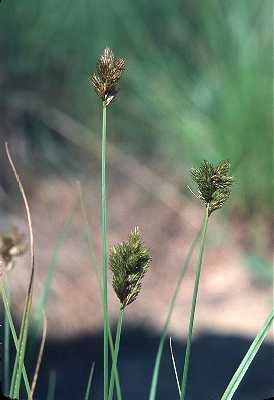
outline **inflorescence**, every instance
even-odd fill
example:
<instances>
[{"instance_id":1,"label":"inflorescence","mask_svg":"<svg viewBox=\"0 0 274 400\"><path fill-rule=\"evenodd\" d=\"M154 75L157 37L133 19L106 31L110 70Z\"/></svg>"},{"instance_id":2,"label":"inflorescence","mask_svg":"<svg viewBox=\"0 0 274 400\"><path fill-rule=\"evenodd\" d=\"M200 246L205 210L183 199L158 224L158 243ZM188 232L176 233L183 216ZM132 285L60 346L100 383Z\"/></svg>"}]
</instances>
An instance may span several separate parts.
<instances>
[{"instance_id":1,"label":"inflorescence","mask_svg":"<svg viewBox=\"0 0 274 400\"><path fill-rule=\"evenodd\" d=\"M140 291L143 278L149 267L151 259L150 256L149 251L144 244L138 227L135 227L133 231L130 233L127 241L114 246L111 251L109 259L110 267L113 273L113 288L120 301L122 310L128 305L135 301Z\"/></svg>"},{"instance_id":2,"label":"inflorescence","mask_svg":"<svg viewBox=\"0 0 274 400\"><path fill-rule=\"evenodd\" d=\"M231 191L231 187L234 181L234 177L228 175L230 170L230 161L221 161L215 166L208 161L204 160L199 168L192 168L191 171L192 178L198 187L198 198L204 203L208 206L209 215L214 211L218 209L222 208L225 202L229 198Z\"/></svg>"},{"instance_id":3,"label":"inflorescence","mask_svg":"<svg viewBox=\"0 0 274 400\"><path fill-rule=\"evenodd\" d=\"M125 60L121 58L115 58L113 52L110 48L106 48L103 53L98 60L97 63L96 73L92 75L91 81L97 94L108 107L112 100L116 97L118 92L117 85L125 68Z\"/></svg>"},{"instance_id":4,"label":"inflorescence","mask_svg":"<svg viewBox=\"0 0 274 400\"><path fill-rule=\"evenodd\" d=\"M6 270L10 270L14 265L15 261L14 258L23 255L26 251L27 247L25 241L25 237L23 234L19 234L15 228L10 232L0 233L0 263L2 262L4 265Z\"/></svg>"}]
</instances>

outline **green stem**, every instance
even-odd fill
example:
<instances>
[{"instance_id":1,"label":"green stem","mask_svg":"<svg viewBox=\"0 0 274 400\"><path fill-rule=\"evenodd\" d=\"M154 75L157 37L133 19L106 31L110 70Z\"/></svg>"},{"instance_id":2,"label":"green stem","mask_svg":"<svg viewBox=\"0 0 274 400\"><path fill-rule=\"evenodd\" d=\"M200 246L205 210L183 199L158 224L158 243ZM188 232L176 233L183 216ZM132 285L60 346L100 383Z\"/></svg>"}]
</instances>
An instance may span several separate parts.
<instances>
[{"instance_id":1,"label":"green stem","mask_svg":"<svg viewBox=\"0 0 274 400\"><path fill-rule=\"evenodd\" d=\"M86 227L87 238L88 246L92 262L92 267L94 268L96 275L99 289L100 293L100 307L104 306L103 305L103 293L102 280L99 272L98 265L98 261L96 258L92 240L90 232L92 231L89 225L85 205L83 199L82 193L80 190L81 206L83 215ZM118 372L116 369L115 374L115 378L116 390L117 400L122 400L122 394ZM114 345L111 332L110 326L108 323L108 337L112 360L114 356Z\"/></svg>"},{"instance_id":2,"label":"green stem","mask_svg":"<svg viewBox=\"0 0 274 400\"><path fill-rule=\"evenodd\" d=\"M9 389L10 375L10 331L8 315L5 309L4 316L4 363L3 367L4 371L4 377L3 375L4 381L4 394L8 394ZM8 282L7 278L3 284L4 286L5 284L5 289L8 303L10 303L10 295Z\"/></svg>"},{"instance_id":3,"label":"green stem","mask_svg":"<svg viewBox=\"0 0 274 400\"><path fill-rule=\"evenodd\" d=\"M104 319L104 400L107 400L108 394L108 292L107 269L107 247L106 226L107 222L106 207L106 105L107 104L103 103L102 133L102 178L101 197L102 195L101 203L102 211L101 209L102 219L102 262L103 284L103 297Z\"/></svg>"},{"instance_id":4,"label":"green stem","mask_svg":"<svg viewBox=\"0 0 274 400\"><path fill-rule=\"evenodd\" d=\"M8 298L4 287L1 283L0 288L1 292L5 310L5 312L7 316L10 327L11 332L13 339L16 351L19 349L18 340L14 325L10 310ZM30 386L26 370L24 365L23 368L23 378L25 385L26 390L28 395L30 394Z\"/></svg>"},{"instance_id":5,"label":"green stem","mask_svg":"<svg viewBox=\"0 0 274 400\"><path fill-rule=\"evenodd\" d=\"M149 400L154 400L156 399L159 374L161 360L164 346L167 335L169 325L173 312L174 308L178 295L183 279L190 263L191 258L195 247L201 234L200 229L199 231L194 239L181 269L177 282L172 298L170 302L168 312L163 329L155 361L150 391Z\"/></svg>"},{"instance_id":6,"label":"green stem","mask_svg":"<svg viewBox=\"0 0 274 400\"><path fill-rule=\"evenodd\" d=\"M121 333L123 320L124 312L123 308L122 310L121 308L120 312L117 327L115 343L114 351L114 355L112 365L110 383L108 400L112 400L113 396L115 372L117 369L117 362L120 344Z\"/></svg>"},{"instance_id":7,"label":"green stem","mask_svg":"<svg viewBox=\"0 0 274 400\"><path fill-rule=\"evenodd\" d=\"M192 335L195 313L196 305L198 292L201 273L202 267L203 256L205 247L205 242L208 224L209 212L208 205L206 209L205 215L202 234L200 252L198 262L198 267L196 275L193 295L192 299L192 303L190 316L188 333L187 342L184 365L183 375L181 389L181 393L180 400L185 400L186 396L187 383L189 367L190 356L192 340Z\"/></svg>"},{"instance_id":8,"label":"green stem","mask_svg":"<svg viewBox=\"0 0 274 400\"><path fill-rule=\"evenodd\" d=\"M94 372L95 364L93 361L91 368L88 380L85 396L85 400L89 400L91 395L91 388Z\"/></svg>"},{"instance_id":9,"label":"green stem","mask_svg":"<svg viewBox=\"0 0 274 400\"><path fill-rule=\"evenodd\" d=\"M221 398L221 400L231 400L247 371L260 348L264 340L267 335L272 323L274 319L274 312L267 318L267 319L255 338L250 347L232 378L224 393Z\"/></svg>"}]
</instances>

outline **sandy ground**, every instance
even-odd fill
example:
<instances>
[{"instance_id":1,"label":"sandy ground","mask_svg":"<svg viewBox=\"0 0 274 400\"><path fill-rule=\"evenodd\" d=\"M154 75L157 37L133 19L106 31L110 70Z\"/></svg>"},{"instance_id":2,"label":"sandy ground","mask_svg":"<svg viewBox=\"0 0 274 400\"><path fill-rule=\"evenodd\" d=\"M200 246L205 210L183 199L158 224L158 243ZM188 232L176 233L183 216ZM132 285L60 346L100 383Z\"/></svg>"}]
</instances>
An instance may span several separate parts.
<instances>
[{"instance_id":1,"label":"sandy ground","mask_svg":"<svg viewBox=\"0 0 274 400\"><path fill-rule=\"evenodd\" d=\"M98 286L94 267L96 263L91 255L86 236L86 227L82 216L79 198L79 186L74 178L40 178L35 180L31 190L30 200L35 236L36 268L34 304L36 304L46 276L56 244L66 222L72 214L72 221L69 227L67 236L58 255L56 269L47 310L50 337L71 337L75 335L99 331L102 326ZM134 225L138 225L143 232L146 243L150 247L153 261L150 270L145 278L142 292L137 301L128 308L126 315L127 322L160 330L163 326L172 294L184 259L203 219L203 210L196 199L181 197L181 203L169 207L153 196L114 171L109 177L110 182L108 194L108 238L109 246L125 239ZM209 232L195 323L195 332L206 330L217 332L254 336L264 321L272 306L272 294L271 285L257 285L244 262L239 230L237 226L224 225L225 218L221 210L210 218ZM91 228L90 233L94 248L95 260L100 252L100 187L98 171L94 171L94 177L81 179L86 210ZM182 284L170 326L170 335L183 338L186 334L194 280L197 256L197 251ZM17 265L10 273L14 314L20 318L29 272L28 255L17 260ZM1 228L15 224L23 231L27 232L19 194L6 216L2 215ZM110 316L113 321L118 313L118 303L110 287ZM111 273L108 279L111 286Z\"/></svg>"}]
</instances>

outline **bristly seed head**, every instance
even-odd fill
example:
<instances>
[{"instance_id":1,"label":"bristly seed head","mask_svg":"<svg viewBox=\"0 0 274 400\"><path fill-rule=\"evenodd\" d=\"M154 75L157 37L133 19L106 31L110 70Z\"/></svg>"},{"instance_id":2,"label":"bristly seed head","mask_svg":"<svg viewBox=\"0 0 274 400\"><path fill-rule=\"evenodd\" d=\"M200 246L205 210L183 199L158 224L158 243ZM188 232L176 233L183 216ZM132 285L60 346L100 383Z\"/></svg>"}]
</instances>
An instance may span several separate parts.
<instances>
[{"instance_id":1,"label":"bristly seed head","mask_svg":"<svg viewBox=\"0 0 274 400\"><path fill-rule=\"evenodd\" d=\"M234 176L229 176L228 174L230 170L230 161L221 161L215 166L211 163L205 160L204 161L199 168L192 168L191 171L192 178L198 187L198 196L200 200L208 206L209 210L209 215L214 211L218 209L222 208L225 202L229 198L231 191L231 187L235 180Z\"/></svg>"},{"instance_id":2,"label":"bristly seed head","mask_svg":"<svg viewBox=\"0 0 274 400\"><path fill-rule=\"evenodd\" d=\"M118 91L117 86L119 80L125 68L125 60L121 58L115 58L113 53L110 48L105 48L103 53L98 60L97 63L96 73L93 74L91 78L91 82L97 94L102 100L107 107L111 102L117 95Z\"/></svg>"},{"instance_id":3,"label":"bristly seed head","mask_svg":"<svg viewBox=\"0 0 274 400\"><path fill-rule=\"evenodd\" d=\"M117 245L112 248L109 259L110 267L113 273L113 288L120 301L122 310L123 309L134 301L135 301L140 291L143 278L150 265L151 258L148 250L144 244L138 227L135 227L130 233L127 241Z\"/></svg>"},{"instance_id":4,"label":"bristly seed head","mask_svg":"<svg viewBox=\"0 0 274 400\"><path fill-rule=\"evenodd\" d=\"M15 263L14 258L22 255L25 253L27 248L24 235L18 233L17 229L15 228L10 232L0 233L0 260L4 265L6 271L12 269Z\"/></svg>"}]
</instances>

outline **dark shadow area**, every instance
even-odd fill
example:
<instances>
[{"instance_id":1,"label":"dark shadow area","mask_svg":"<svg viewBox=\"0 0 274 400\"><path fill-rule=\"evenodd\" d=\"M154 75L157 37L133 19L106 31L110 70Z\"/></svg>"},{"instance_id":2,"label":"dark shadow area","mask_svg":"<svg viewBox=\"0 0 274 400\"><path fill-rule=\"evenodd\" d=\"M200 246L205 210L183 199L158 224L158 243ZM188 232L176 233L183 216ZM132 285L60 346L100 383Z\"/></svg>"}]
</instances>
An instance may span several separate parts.
<instances>
[{"instance_id":1,"label":"dark shadow area","mask_svg":"<svg viewBox=\"0 0 274 400\"><path fill-rule=\"evenodd\" d=\"M102 334L78 337L70 340L48 340L46 346L41 374L36 399L45 400L50 370L55 369L57 376L56 395L55 399L78 400L83 400L90 367L92 359L96 362L93 384L93 394L92 399L101 400L102 396L103 373L102 354L103 347ZM203 333L197 337L193 344L189 381L188 400L219 400L227 384L250 345L250 340L239 336L220 335L211 333ZM152 372L156 353L160 337L155 333L149 333L146 329L132 327L123 334L119 359L120 376L124 399L129 400L139 400L148 399ZM252 365L241 384L233 400L261 400L269 398L274 395L273 356L273 346L269 343L265 343L254 360ZM179 399L167 340L164 351L159 381L158 400L168 400ZM185 343L174 339L173 344L178 370L180 371L183 363Z\"/></svg>"}]
</instances>

